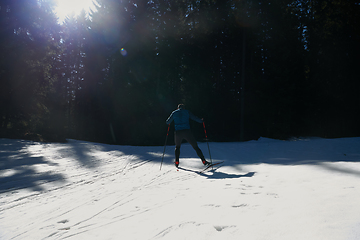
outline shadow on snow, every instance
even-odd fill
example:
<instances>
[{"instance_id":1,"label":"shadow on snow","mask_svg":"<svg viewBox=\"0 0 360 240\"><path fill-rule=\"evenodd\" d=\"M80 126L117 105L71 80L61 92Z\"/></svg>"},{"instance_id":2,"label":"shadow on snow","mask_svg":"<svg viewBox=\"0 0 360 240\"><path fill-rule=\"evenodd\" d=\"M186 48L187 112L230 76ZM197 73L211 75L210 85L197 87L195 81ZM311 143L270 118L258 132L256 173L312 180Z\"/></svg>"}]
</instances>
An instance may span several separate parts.
<instances>
[{"instance_id":1,"label":"shadow on snow","mask_svg":"<svg viewBox=\"0 0 360 240\"><path fill-rule=\"evenodd\" d=\"M185 171L195 173L201 176L205 177L209 179L231 179L248 177L252 177L254 176L256 172L249 172L246 174L231 174L223 172L217 171L216 170L222 167L220 166L221 167L217 167L213 170L208 170L204 172L194 170L182 167L179 167L179 169Z\"/></svg>"},{"instance_id":2,"label":"shadow on snow","mask_svg":"<svg viewBox=\"0 0 360 240\"><path fill-rule=\"evenodd\" d=\"M18 189L28 188L35 191L41 191L45 189L41 185L46 182L61 181L65 180L63 174L49 172L39 173L36 169L36 165L50 165L54 166L55 164L46 160L43 156L32 156L25 150L29 144L29 141L15 140L8 140L0 139L0 173L1 171L0 180L0 193Z\"/></svg>"},{"instance_id":3,"label":"shadow on snow","mask_svg":"<svg viewBox=\"0 0 360 240\"><path fill-rule=\"evenodd\" d=\"M159 168L165 146L133 146L111 145L72 140L67 143L59 144L34 143L29 141L0 139L0 193L15 189L27 188L37 191L42 191L41 183L56 181L66 181L65 177L62 173L46 172L37 172L36 165L57 166L57 158L62 161L76 161L79 166L90 169L96 169L110 161L132 161L137 167L150 162L159 162ZM338 162L360 162L360 138L324 139L298 139L290 141L285 141L262 138L257 141L221 143L209 143L213 161L225 161L223 166L229 166L238 167L243 165L262 164L289 165L316 165L331 171L360 176L360 170L346 168L341 165L331 164ZM46 148L57 148L57 156L53 155L54 160L44 156L44 152L33 154L27 150L28 146L41 145L47 152ZM242 175L224 173L219 171L214 171L212 175L207 173L205 177L216 179L250 177L255 176L253 172ZM187 161L187 158L198 159L195 152L189 144L185 143L181 148L181 161ZM166 146L165 155L163 159L163 165L172 165L174 158L174 145ZM207 159L210 159L207 144L199 142L199 146ZM201 163L199 159L199 166L201 171ZM105 155L107 159L100 159ZM101 155L97 155L100 151Z\"/></svg>"}]
</instances>

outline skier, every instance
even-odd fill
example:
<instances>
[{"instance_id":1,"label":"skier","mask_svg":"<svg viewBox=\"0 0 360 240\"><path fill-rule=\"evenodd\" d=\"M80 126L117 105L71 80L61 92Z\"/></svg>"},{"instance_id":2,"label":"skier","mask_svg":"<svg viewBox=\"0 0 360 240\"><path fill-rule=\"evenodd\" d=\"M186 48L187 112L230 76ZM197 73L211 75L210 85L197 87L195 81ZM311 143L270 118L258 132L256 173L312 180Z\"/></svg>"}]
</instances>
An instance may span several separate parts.
<instances>
[{"instance_id":1,"label":"skier","mask_svg":"<svg viewBox=\"0 0 360 240\"><path fill-rule=\"evenodd\" d=\"M174 120L175 128L174 138L175 140L175 166L178 167L179 165L180 148L183 139L185 139L194 149L204 165L206 166L210 164L205 158L201 150L198 146L195 138L190 129L189 118L199 123L203 123L203 119L201 119L192 114L190 111L186 110L184 104L179 104L177 109L171 113L170 117L166 120L166 124L170 124Z\"/></svg>"}]
</instances>

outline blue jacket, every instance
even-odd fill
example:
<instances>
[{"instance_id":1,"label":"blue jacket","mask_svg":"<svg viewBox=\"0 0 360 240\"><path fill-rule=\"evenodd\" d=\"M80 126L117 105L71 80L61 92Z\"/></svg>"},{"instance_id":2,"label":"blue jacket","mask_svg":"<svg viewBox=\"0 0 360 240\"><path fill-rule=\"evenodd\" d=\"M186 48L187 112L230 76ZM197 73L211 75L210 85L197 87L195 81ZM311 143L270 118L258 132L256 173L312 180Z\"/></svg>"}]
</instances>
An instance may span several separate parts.
<instances>
[{"instance_id":1,"label":"blue jacket","mask_svg":"<svg viewBox=\"0 0 360 240\"><path fill-rule=\"evenodd\" d=\"M175 131L190 129L190 126L189 119L191 119L199 123L201 123L204 121L194 115L189 111L185 109L178 109L174 111L173 111L169 117L166 121L166 124L170 124L173 120L174 121L175 127Z\"/></svg>"}]
</instances>

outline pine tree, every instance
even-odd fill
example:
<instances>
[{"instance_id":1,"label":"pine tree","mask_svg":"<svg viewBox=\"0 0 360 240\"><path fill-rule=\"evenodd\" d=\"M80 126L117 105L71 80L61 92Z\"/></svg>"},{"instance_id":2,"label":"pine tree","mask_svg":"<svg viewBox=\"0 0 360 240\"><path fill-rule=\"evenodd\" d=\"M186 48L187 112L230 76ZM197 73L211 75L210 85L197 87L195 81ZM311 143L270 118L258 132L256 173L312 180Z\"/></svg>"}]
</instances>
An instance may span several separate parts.
<instances>
[{"instance_id":1,"label":"pine tree","mask_svg":"<svg viewBox=\"0 0 360 240\"><path fill-rule=\"evenodd\" d=\"M44 124L43 119L48 113L45 96L52 86L53 76L52 66L56 55L57 48L58 34L55 15L52 12L50 2L46 1L39 2L35 0L28 1L1 1L0 6L0 22L1 26L0 43L1 52L0 63L0 77L1 81L0 86L1 91L0 108L0 125L3 135L13 137L23 137L24 135L44 131Z\"/></svg>"}]
</instances>

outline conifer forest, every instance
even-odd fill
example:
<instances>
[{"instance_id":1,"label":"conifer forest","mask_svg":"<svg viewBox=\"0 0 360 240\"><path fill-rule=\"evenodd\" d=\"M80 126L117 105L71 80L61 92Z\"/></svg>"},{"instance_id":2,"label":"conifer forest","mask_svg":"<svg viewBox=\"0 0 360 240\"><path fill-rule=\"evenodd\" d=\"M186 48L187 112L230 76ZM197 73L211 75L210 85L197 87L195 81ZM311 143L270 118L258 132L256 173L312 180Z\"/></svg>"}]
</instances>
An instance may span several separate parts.
<instances>
[{"instance_id":1,"label":"conifer forest","mask_svg":"<svg viewBox=\"0 0 360 240\"><path fill-rule=\"evenodd\" d=\"M310 136L330 138L360 136L360 0L136 0L94 0L95 10L75 16L69 16L63 23L59 23L53 10L54 0L1 0L0 8L0 138L11 138L63 142L66 138L114 144L139 145L163 145L167 131L166 119L179 103L184 103L188 110L204 120L210 141L245 141L265 137L280 139L302 136ZM204 139L203 126L193 121L191 125L196 138L200 141ZM173 125L169 137L173 134Z\"/></svg>"}]
</instances>

